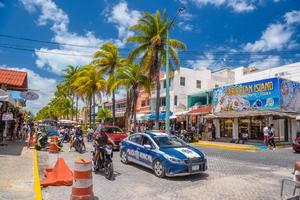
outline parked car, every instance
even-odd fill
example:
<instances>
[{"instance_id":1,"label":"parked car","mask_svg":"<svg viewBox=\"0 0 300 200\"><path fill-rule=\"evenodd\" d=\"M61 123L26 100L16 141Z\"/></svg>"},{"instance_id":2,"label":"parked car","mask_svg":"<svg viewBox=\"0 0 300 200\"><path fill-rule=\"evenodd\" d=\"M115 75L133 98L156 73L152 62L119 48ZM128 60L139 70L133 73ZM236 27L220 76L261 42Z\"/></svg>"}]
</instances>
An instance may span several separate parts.
<instances>
[{"instance_id":1,"label":"parked car","mask_svg":"<svg viewBox=\"0 0 300 200\"><path fill-rule=\"evenodd\" d=\"M128 135L124 132L117 126L106 125L102 127L101 128L96 130L95 134L100 133L105 133L107 135L109 139L113 141L115 145L113 146L114 150L118 150L121 142L125 139Z\"/></svg>"},{"instance_id":2,"label":"parked car","mask_svg":"<svg viewBox=\"0 0 300 200\"><path fill-rule=\"evenodd\" d=\"M131 135L127 138L121 143L120 152L121 162L125 164L129 162L133 162L153 170L156 176L161 177L170 176L168 177L187 175L196 174L201 173L207 170L207 161L206 157L204 153L198 149L189 145L182 140L175 136L170 134L160 133L155 132L151 131L143 133L136 133Z\"/></svg>"},{"instance_id":3,"label":"parked car","mask_svg":"<svg viewBox=\"0 0 300 200\"><path fill-rule=\"evenodd\" d=\"M300 131L298 132L297 133L295 140L293 142L293 147L294 151L300 153Z\"/></svg>"}]
</instances>

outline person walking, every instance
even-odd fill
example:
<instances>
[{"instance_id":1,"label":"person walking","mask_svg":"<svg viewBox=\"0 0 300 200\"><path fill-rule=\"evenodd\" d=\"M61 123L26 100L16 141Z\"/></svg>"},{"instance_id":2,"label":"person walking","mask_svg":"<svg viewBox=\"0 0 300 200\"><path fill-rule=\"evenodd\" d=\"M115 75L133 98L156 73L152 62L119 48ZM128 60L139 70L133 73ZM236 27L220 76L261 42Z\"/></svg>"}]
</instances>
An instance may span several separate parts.
<instances>
[{"instance_id":1,"label":"person walking","mask_svg":"<svg viewBox=\"0 0 300 200\"><path fill-rule=\"evenodd\" d=\"M276 148L275 140L274 139L275 133L275 129L273 124L271 124L271 126L269 128L269 133L268 144L272 146L272 150L275 150Z\"/></svg>"},{"instance_id":2,"label":"person walking","mask_svg":"<svg viewBox=\"0 0 300 200\"><path fill-rule=\"evenodd\" d=\"M269 127L266 125L263 129L264 141L264 143L267 147L268 145L269 140L268 142L269 139Z\"/></svg>"}]
</instances>

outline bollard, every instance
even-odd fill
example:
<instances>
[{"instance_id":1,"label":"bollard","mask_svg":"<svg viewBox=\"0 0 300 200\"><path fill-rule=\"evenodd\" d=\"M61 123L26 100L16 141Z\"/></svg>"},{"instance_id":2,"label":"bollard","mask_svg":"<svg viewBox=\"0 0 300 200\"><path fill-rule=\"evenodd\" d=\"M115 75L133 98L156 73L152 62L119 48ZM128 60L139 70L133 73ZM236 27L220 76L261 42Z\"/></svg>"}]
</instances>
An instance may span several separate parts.
<instances>
[{"instance_id":1,"label":"bollard","mask_svg":"<svg viewBox=\"0 0 300 200\"><path fill-rule=\"evenodd\" d=\"M57 136L53 136L50 138L50 142L48 152L51 153L58 153L58 149L57 145L58 141L58 137Z\"/></svg>"},{"instance_id":2,"label":"bollard","mask_svg":"<svg viewBox=\"0 0 300 200\"><path fill-rule=\"evenodd\" d=\"M76 160L74 164L74 174L73 172L74 179L72 189L71 200L92 200L94 197L93 190L92 171L92 161L90 160L86 160L80 159L82 160Z\"/></svg>"}]
</instances>

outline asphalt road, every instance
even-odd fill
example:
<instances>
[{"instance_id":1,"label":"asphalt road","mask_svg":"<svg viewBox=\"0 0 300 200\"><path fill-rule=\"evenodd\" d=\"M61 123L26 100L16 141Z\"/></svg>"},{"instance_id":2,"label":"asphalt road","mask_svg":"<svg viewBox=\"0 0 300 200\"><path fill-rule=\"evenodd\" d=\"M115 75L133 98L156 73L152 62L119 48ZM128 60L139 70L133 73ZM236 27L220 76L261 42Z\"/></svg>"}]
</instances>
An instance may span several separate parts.
<instances>
[{"instance_id":1,"label":"asphalt road","mask_svg":"<svg viewBox=\"0 0 300 200\"><path fill-rule=\"evenodd\" d=\"M151 170L139 166L134 164L125 165L120 162L119 152L114 152L114 178L112 181L106 180L102 173L93 174L93 183L95 199L114 200L130 199L135 200L161 200L169 200L218 199L280 199L280 179L288 177L292 177L291 173L295 159L300 159L300 154L294 154L290 148L286 149L276 149L275 151L247 152L208 148L201 148L207 156L208 160L208 171L202 174L192 176L168 178L161 179L156 177ZM71 187L59 186L61 187L48 187L43 189L43 199L48 200L70 199ZM57 158L57 155L39 151L40 170L48 165L53 166ZM73 167L74 157L77 153L71 155L68 153L61 153L58 155L64 157L71 170ZM91 154L89 150L80 156L91 159ZM293 189L291 185L285 187L285 193L290 193Z\"/></svg>"}]
</instances>

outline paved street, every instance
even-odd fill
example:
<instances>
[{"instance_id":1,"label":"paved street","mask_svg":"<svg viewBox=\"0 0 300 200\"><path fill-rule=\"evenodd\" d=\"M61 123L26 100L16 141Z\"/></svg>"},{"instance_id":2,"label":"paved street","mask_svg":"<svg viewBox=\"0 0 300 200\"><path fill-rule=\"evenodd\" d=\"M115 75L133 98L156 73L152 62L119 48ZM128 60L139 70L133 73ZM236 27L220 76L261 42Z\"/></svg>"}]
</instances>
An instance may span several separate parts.
<instances>
[{"instance_id":1,"label":"paved street","mask_svg":"<svg viewBox=\"0 0 300 200\"><path fill-rule=\"evenodd\" d=\"M0 146L0 200L13 200L17 199L28 200L32 200L34 197L34 192L33 187L34 183L33 172L33 154L32 149L27 149L24 142L18 142L7 142L8 146Z\"/></svg>"},{"instance_id":2,"label":"paved street","mask_svg":"<svg viewBox=\"0 0 300 200\"><path fill-rule=\"evenodd\" d=\"M114 152L114 160L115 176L113 181L106 180L102 174L97 174L93 176L93 180L95 199L115 200L122 199L141 199L145 200L149 199L185 199L189 200L196 199L280 199L280 180L285 177L290 177L294 162L300 155L294 154L290 148L273 151L250 152L236 151L208 148L201 148L206 154L208 158L208 171L200 175L184 177L167 178L163 179L158 178L149 170L134 164L125 165L120 162L119 156L119 152ZM71 193L71 187L65 187L49 187L43 189L43 198L47 200L58 199L68 199ZM58 155L39 152L39 160L42 167L46 166L48 162L53 167ZM67 153L61 153L60 156L63 156L71 169L73 168L74 157ZM82 155L84 158L90 158L92 153L88 152ZM291 192L291 187L287 186L287 192ZM72 154L77 156L77 153Z\"/></svg>"}]
</instances>

